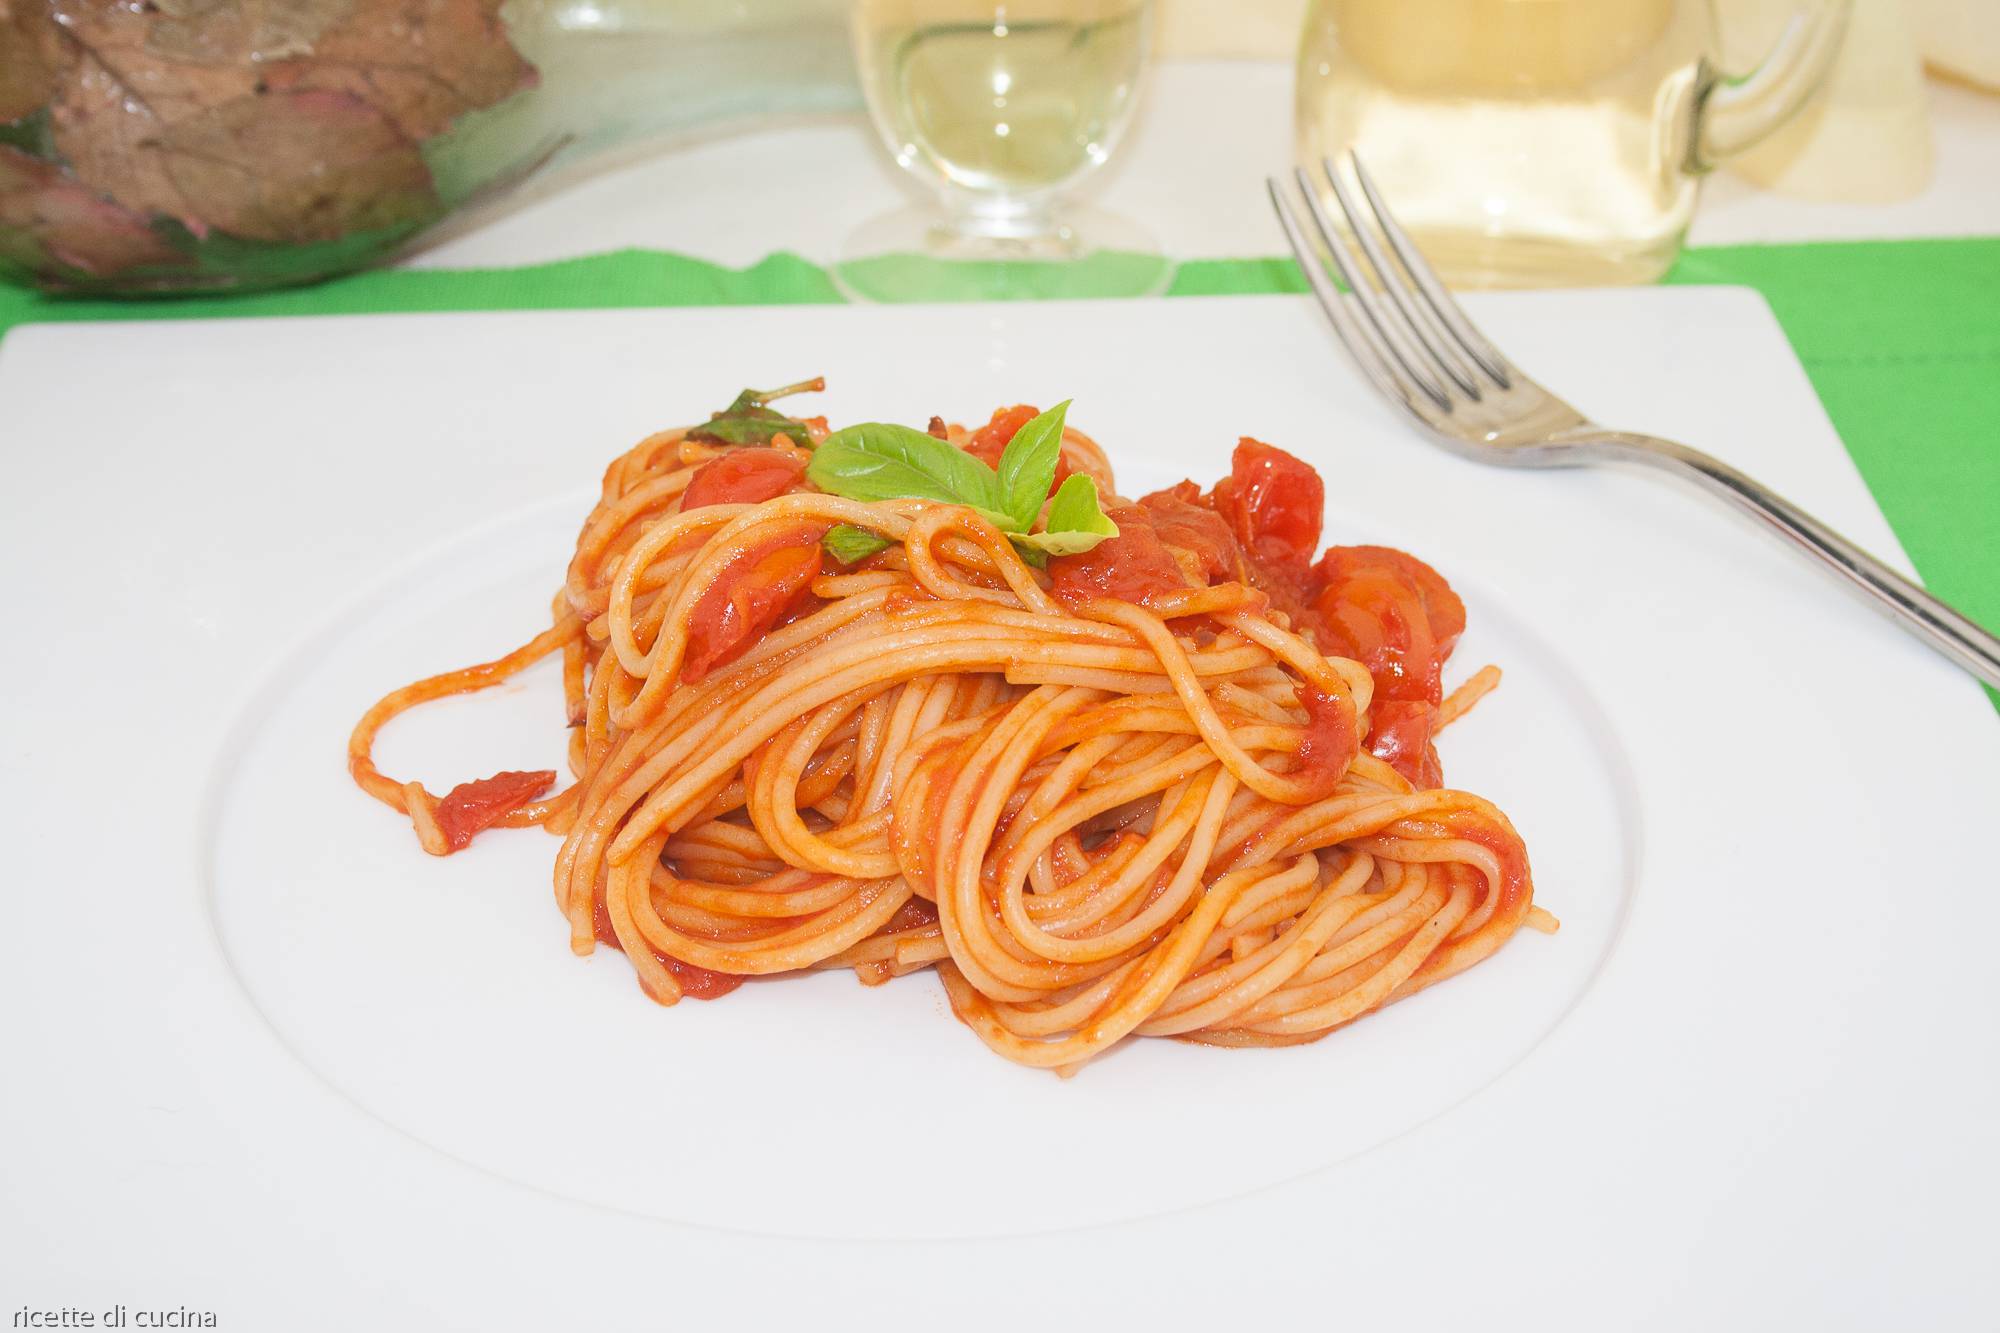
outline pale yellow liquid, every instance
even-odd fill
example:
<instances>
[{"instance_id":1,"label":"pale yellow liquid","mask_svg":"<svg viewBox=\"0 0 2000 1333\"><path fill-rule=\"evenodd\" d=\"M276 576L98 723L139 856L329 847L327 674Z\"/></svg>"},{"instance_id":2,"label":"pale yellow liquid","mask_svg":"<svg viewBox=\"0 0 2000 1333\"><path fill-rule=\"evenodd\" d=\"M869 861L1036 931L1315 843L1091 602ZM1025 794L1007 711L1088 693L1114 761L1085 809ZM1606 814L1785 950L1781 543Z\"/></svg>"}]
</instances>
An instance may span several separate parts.
<instances>
[{"instance_id":1,"label":"pale yellow liquid","mask_svg":"<svg viewBox=\"0 0 2000 1333\"><path fill-rule=\"evenodd\" d=\"M1673 261L1695 206L1697 183L1684 167L1700 63L1714 30L1707 0L1317 0L1310 13L1298 65L1296 113L1300 162L1309 166L1356 148L1397 216L1448 280L1460 286L1539 286L1652 280Z\"/></svg>"},{"instance_id":2,"label":"pale yellow liquid","mask_svg":"<svg viewBox=\"0 0 2000 1333\"><path fill-rule=\"evenodd\" d=\"M1143 6L1126 1L1002 4L938 0L859 0L854 17L855 44L862 82L878 127L899 163L921 176L985 196L1027 198L1045 194L1106 160L1130 113L1145 58L1148 35Z\"/></svg>"}]
</instances>

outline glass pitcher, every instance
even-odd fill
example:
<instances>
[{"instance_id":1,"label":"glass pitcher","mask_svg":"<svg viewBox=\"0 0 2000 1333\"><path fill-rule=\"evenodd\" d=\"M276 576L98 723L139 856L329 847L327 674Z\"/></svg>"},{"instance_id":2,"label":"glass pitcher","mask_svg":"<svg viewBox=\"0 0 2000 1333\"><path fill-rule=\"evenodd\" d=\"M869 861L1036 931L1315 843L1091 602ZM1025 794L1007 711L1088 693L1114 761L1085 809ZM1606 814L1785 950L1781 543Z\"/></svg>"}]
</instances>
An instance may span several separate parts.
<instances>
[{"instance_id":1,"label":"glass pitcher","mask_svg":"<svg viewBox=\"0 0 2000 1333\"><path fill-rule=\"evenodd\" d=\"M1297 152L1303 164L1357 150L1401 221L1449 282L1460 287L1557 286L1651 281L1667 271L1681 247L1705 170L1775 130L1810 97L1838 51L1851 0L1812 0L1802 5L1763 62L1744 76L1720 71L1714 0L1311 0L1299 54L1296 87Z\"/></svg>"}]
</instances>

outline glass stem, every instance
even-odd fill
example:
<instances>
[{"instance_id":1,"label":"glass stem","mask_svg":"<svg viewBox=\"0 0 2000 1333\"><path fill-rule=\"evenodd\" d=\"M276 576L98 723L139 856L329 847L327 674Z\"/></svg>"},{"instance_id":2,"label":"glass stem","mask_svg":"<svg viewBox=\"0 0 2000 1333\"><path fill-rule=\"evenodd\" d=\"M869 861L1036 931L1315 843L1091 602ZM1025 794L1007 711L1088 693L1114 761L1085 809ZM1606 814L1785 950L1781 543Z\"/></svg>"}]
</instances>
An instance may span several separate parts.
<instances>
[{"instance_id":1,"label":"glass stem","mask_svg":"<svg viewBox=\"0 0 2000 1333\"><path fill-rule=\"evenodd\" d=\"M1036 241L1057 237L1061 231L1053 209L1053 196L1046 192L1025 196L947 188L942 200L949 230L961 237L970 239Z\"/></svg>"}]
</instances>

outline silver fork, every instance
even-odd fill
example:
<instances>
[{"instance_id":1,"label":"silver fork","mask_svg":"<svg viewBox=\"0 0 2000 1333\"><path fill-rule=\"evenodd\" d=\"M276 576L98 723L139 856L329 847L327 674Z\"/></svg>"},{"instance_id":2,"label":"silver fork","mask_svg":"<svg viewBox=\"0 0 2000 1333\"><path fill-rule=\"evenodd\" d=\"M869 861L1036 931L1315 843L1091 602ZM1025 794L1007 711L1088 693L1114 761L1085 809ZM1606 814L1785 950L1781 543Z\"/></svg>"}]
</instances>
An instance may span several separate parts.
<instances>
[{"instance_id":1,"label":"silver fork","mask_svg":"<svg viewBox=\"0 0 2000 1333\"><path fill-rule=\"evenodd\" d=\"M1761 521L1857 588L1906 629L1988 685L2000 689L2000 639L1813 517L1726 463L1673 441L1600 427L1515 367L1474 327L1391 213L1357 156L1349 157L1367 206L1365 212L1330 160L1322 163L1331 192L1368 267L1337 228L1311 175L1303 167L1295 173L1315 230L1347 290L1337 288L1276 176L1268 180L1273 207L1302 270L1340 338L1372 384L1448 450L1483 463L1521 467L1559 467L1606 461L1641 463L1683 474ZM1392 260L1375 233L1378 227L1395 256Z\"/></svg>"}]
</instances>

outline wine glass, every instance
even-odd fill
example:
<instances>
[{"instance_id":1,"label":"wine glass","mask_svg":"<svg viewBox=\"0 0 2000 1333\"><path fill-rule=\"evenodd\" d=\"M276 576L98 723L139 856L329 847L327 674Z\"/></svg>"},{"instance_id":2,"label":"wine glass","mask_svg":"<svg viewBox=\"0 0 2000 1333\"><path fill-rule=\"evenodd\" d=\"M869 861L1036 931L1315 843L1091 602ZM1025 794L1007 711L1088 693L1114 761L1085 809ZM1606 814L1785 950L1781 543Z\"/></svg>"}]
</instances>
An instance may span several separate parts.
<instances>
[{"instance_id":1,"label":"wine glass","mask_svg":"<svg viewBox=\"0 0 2000 1333\"><path fill-rule=\"evenodd\" d=\"M851 23L858 67L873 121L895 161L934 190L933 204L901 208L868 221L848 238L834 267L835 277L851 296L874 300L1061 295L1142 295L1164 287L1168 268L1153 237L1136 223L1107 213L1064 205L1070 188L1109 159L1133 114L1150 51L1152 0L855 0Z\"/></svg>"}]
</instances>

